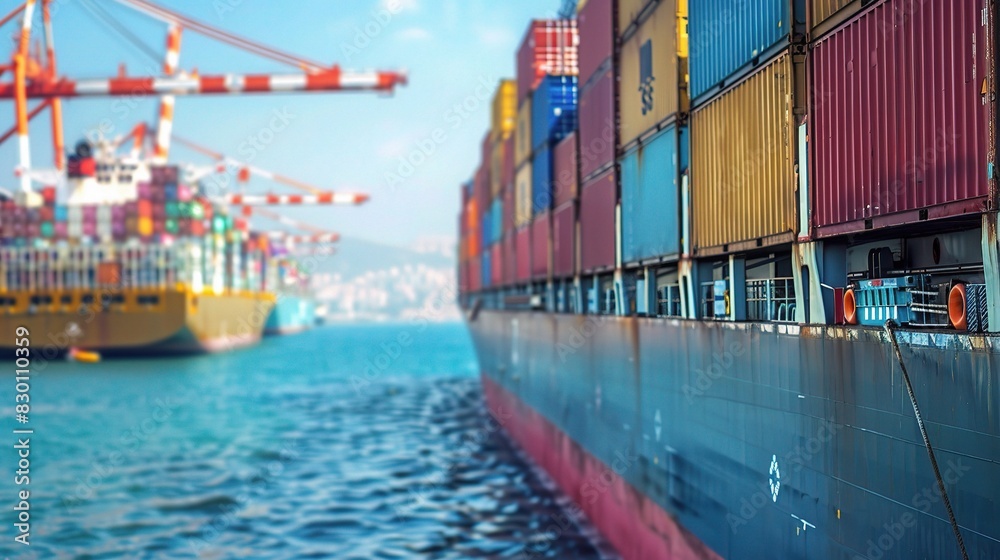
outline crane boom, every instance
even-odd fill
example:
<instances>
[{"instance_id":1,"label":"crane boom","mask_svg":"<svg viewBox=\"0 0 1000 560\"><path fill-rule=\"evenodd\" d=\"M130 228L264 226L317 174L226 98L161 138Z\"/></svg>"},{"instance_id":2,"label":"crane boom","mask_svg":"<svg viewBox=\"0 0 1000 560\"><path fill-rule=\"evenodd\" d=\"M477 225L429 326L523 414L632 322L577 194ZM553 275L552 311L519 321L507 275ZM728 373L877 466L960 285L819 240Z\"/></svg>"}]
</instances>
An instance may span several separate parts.
<instances>
[{"instance_id":1,"label":"crane boom","mask_svg":"<svg viewBox=\"0 0 1000 560\"><path fill-rule=\"evenodd\" d=\"M397 85L405 85L407 81L405 74L391 71L375 71L353 72L335 68L314 73L285 74L219 75L176 77L118 77L109 79L73 80L65 78L50 82L34 81L25 87L25 98L135 96L238 94L261 93L287 93L333 91L363 91L392 92ZM18 88L11 83L0 83L0 99L14 99Z\"/></svg>"},{"instance_id":2,"label":"crane boom","mask_svg":"<svg viewBox=\"0 0 1000 560\"><path fill-rule=\"evenodd\" d=\"M285 206L308 205L359 205L369 201L369 196L363 193L329 192L321 192L316 195L283 195L277 194L255 195L231 194L221 196L214 199L221 203L231 205L256 206L276 206L281 205Z\"/></svg>"}]
</instances>

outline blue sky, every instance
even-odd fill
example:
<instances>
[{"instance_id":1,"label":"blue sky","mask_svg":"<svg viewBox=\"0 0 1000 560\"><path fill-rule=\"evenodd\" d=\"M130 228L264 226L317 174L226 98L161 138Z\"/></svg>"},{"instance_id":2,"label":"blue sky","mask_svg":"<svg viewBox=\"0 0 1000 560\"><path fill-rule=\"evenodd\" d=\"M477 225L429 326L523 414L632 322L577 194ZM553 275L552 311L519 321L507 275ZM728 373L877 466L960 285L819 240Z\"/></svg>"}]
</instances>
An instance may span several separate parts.
<instances>
[{"instance_id":1,"label":"blue sky","mask_svg":"<svg viewBox=\"0 0 1000 560\"><path fill-rule=\"evenodd\" d=\"M457 225L458 185L472 176L489 119L491 91L500 78L514 75L515 52L530 18L555 17L559 0L300 0L293 2L254 0L158 0L161 4L232 32L314 60L340 64L351 69L407 69L411 82L393 97L365 94L256 95L236 97L180 97L176 106L175 133L235 157L252 157L254 165L324 187L365 190L374 199L362 208L314 208L285 211L290 216L352 236L397 245L408 245L425 236L454 236ZM76 0L58 0L53 22L61 74L75 78L110 77L124 62L130 75L148 75L155 61L104 27ZM98 126L113 126L116 133L125 133L140 120L154 123L157 101L103 98L65 102L67 146ZM186 31L179 66L205 74L237 72L289 72L286 68ZM166 26L108 0L96 0L161 56L165 47ZM52 167L48 117L42 114L31 123L34 167ZM0 145L0 187L15 187L13 170L17 157L16 140ZM251 148L246 140L268 126L277 112L285 115L288 123L262 151ZM171 159L207 163L204 158L175 144ZM411 169L400 168L402 159L422 149L431 153ZM253 180L249 192L289 191L261 180ZM13 125L13 103L4 103L9 109L0 121L4 128ZM278 226L256 217L255 226L275 230ZM397 11L387 19L376 15L387 6ZM15 26L9 23L2 31L12 38Z\"/></svg>"}]
</instances>

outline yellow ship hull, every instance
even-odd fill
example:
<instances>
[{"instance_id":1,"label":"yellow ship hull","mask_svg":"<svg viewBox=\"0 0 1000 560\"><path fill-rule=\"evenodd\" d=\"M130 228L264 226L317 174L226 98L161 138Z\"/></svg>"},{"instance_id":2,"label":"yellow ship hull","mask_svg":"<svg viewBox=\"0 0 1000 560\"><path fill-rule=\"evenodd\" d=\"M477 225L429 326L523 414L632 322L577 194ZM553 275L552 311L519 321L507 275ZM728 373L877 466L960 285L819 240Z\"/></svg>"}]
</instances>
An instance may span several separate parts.
<instances>
[{"instance_id":1,"label":"yellow ship hull","mask_svg":"<svg viewBox=\"0 0 1000 560\"><path fill-rule=\"evenodd\" d=\"M268 317L276 301L273 294L248 292L216 293L197 293L182 287L173 289L129 289L104 292L74 291L47 293L12 292L0 293L0 332L12 333L7 337L0 337L0 351L13 349L13 334L18 326L29 330L35 350L55 354L75 348L111 353L163 354L217 352L253 345L259 342Z\"/></svg>"}]
</instances>

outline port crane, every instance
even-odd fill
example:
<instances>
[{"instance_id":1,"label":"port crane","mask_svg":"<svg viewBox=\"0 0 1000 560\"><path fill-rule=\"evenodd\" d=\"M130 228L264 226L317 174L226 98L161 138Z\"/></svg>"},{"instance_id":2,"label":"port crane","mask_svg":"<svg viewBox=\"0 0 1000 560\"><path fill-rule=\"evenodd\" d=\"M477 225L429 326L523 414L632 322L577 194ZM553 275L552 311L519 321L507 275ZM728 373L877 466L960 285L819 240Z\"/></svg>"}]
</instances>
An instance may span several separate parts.
<instances>
[{"instance_id":1,"label":"port crane","mask_svg":"<svg viewBox=\"0 0 1000 560\"><path fill-rule=\"evenodd\" d=\"M82 80L58 75L50 10L56 0L27 0L0 19L0 27L21 14L21 28L11 62L0 66L0 99L13 99L16 121L15 131L6 137L18 136L19 162L17 173L21 178L21 192L30 193L32 179L28 121L48 108L51 114L52 136L56 169L63 170L65 163L61 99L74 97L161 96L161 111L154 160L164 161L168 151L173 109L173 96L229 94L362 91L392 94L397 86L406 85L407 75L400 71L353 71L313 61L236 35L146 0L115 0L117 4L128 7L168 25L167 54L162 76L128 76L122 66L117 76L94 80ZM245 51L295 68L295 72L286 74L205 75L178 70L181 29L186 29ZM40 5L46 46L44 56L32 55L30 47L32 28L36 10ZM39 98L39 104L29 110L28 102ZM83 0L83 4L94 6L89 0Z\"/></svg>"}]
</instances>

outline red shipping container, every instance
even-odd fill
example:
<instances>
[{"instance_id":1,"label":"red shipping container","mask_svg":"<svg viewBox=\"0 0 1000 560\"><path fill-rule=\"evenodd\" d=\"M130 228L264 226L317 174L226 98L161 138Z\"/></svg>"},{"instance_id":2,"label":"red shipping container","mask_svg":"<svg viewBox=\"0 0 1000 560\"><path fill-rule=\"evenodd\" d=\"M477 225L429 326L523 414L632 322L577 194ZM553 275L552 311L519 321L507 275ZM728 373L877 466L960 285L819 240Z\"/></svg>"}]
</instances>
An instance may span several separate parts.
<instances>
[{"instance_id":1,"label":"red shipping container","mask_svg":"<svg viewBox=\"0 0 1000 560\"><path fill-rule=\"evenodd\" d=\"M613 168L590 181L585 183L582 189L580 205L580 227L581 271L588 272L613 267L615 263L615 246L616 240L615 223L617 190L615 170Z\"/></svg>"},{"instance_id":2,"label":"red shipping container","mask_svg":"<svg viewBox=\"0 0 1000 560\"><path fill-rule=\"evenodd\" d=\"M475 207L478 212L476 223L481 223L481 217L490 208L491 198L489 176L489 165L488 160L484 163L482 163L476 172L474 180L474 191Z\"/></svg>"},{"instance_id":3,"label":"red shipping container","mask_svg":"<svg viewBox=\"0 0 1000 560\"><path fill-rule=\"evenodd\" d=\"M520 282L529 280L531 276L531 226L525 226L516 232L516 245L515 249L516 255L516 274L515 281Z\"/></svg>"},{"instance_id":4,"label":"red shipping container","mask_svg":"<svg viewBox=\"0 0 1000 560\"><path fill-rule=\"evenodd\" d=\"M502 241L503 275L503 285L513 285L517 279L516 238L513 231L508 234L506 234Z\"/></svg>"},{"instance_id":5,"label":"red shipping container","mask_svg":"<svg viewBox=\"0 0 1000 560\"><path fill-rule=\"evenodd\" d=\"M503 219L502 231L503 235L513 235L515 222L515 188L514 184L508 184L504 189L502 196L502 221Z\"/></svg>"},{"instance_id":6,"label":"red shipping container","mask_svg":"<svg viewBox=\"0 0 1000 560\"><path fill-rule=\"evenodd\" d=\"M469 276L469 286L471 292L476 292L482 289L482 268L480 258L481 257L477 256L469 260L467 264Z\"/></svg>"},{"instance_id":7,"label":"red shipping container","mask_svg":"<svg viewBox=\"0 0 1000 560\"><path fill-rule=\"evenodd\" d=\"M529 25L517 54L518 105L532 92L546 75L567 76L575 76L579 75L578 46L579 40L576 20L533 20Z\"/></svg>"},{"instance_id":8,"label":"red shipping container","mask_svg":"<svg viewBox=\"0 0 1000 560\"><path fill-rule=\"evenodd\" d=\"M513 135L505 141L504 154L502 169L501 183L503 188L514 185L515 179L515 165L514 142L514 136Z\"/></svg>"},{"instance_id":9,"label":"red shipping container","mask_svg":"<svg viewBox=\"0 0 1000 560\"><path fill-rule=\"evenodd\" d=\"M532 253L531 258L531 269L533 279L539 280L548 278L549 274L550 257L552 231L551 226L551 212L547 210L535 217L531 227L531 249Z\"/></svg>"},{"instance_id":10,"label":"red shipping container","mask_svg":"<svg viewBox=\"0 0 1000 560\"><path fill-rule=\"evenodd\" d=\"M887 0L820 41L813 49L813 89L811 135L813 225L820 236L863 230L869 219L873 228L980 211L988 194L987 161L989 116L980 92L986 85L985 45L991 40L981 19L981 1L927 0L915 11L910 0Z\"/></svg>"},{"instance_id":11,"label":"red shipping container","mask_svg":"<svg viewBox=\"0 0 1000 560\"><path fill-rule=\"evenodd\" d=\"M579 84L583 86L600 69L601 65L610 60L614 52L615 37L614 20L615 4L613 0L589 0L580 11L577 18L580 38L579 55Z\"/></svg>"},{"instance_id":12,"label":"red shipping container","mask_svg":"<svg viewBox=\"0 0 1000 560\"><path fill-rule=\"evenodd\" d=\"M609 165L614 163L617 143L616 123L615 86L614 72L609 69L580 95L578 111L579 123L579 166L581 179L589 179Z\"/></svg>"},{"instance_id":13,"label":"red shipping container","mask_svg":"<svg viewBox=\"0 0 1000 560\"><path fill-rule=\"evenodd\" d=\"M490 249L491 253L491 286L499 286L503 281L502 271L503 269L503 264L501 252L501 244L496 244Z\"/></svg>"},{"instance_id":14,"label":"red shipping container","mask_svg":"<svg viewBox=\"0 0 1000 560\"><path fill-rule=\"evenodd\" d=\"M578 194L579 184L578 152L577 147L577 134L573 133L557 144L553 152L553 188L554 206L558 207L576 198Z\"/></svg>"},{"instance_id":15,"label":"red shipping container","mask_svg":"<svg viewBox=\"0 0 1000 560\"><path fill-rule=\"evenodd\" d=\"M552 230L553 248L553 277L570 277L575 274L576 248L575 238L576 234L576 210L574 202L570 202L556 209L554 213Z\"/></svg>"}]
</instances>

